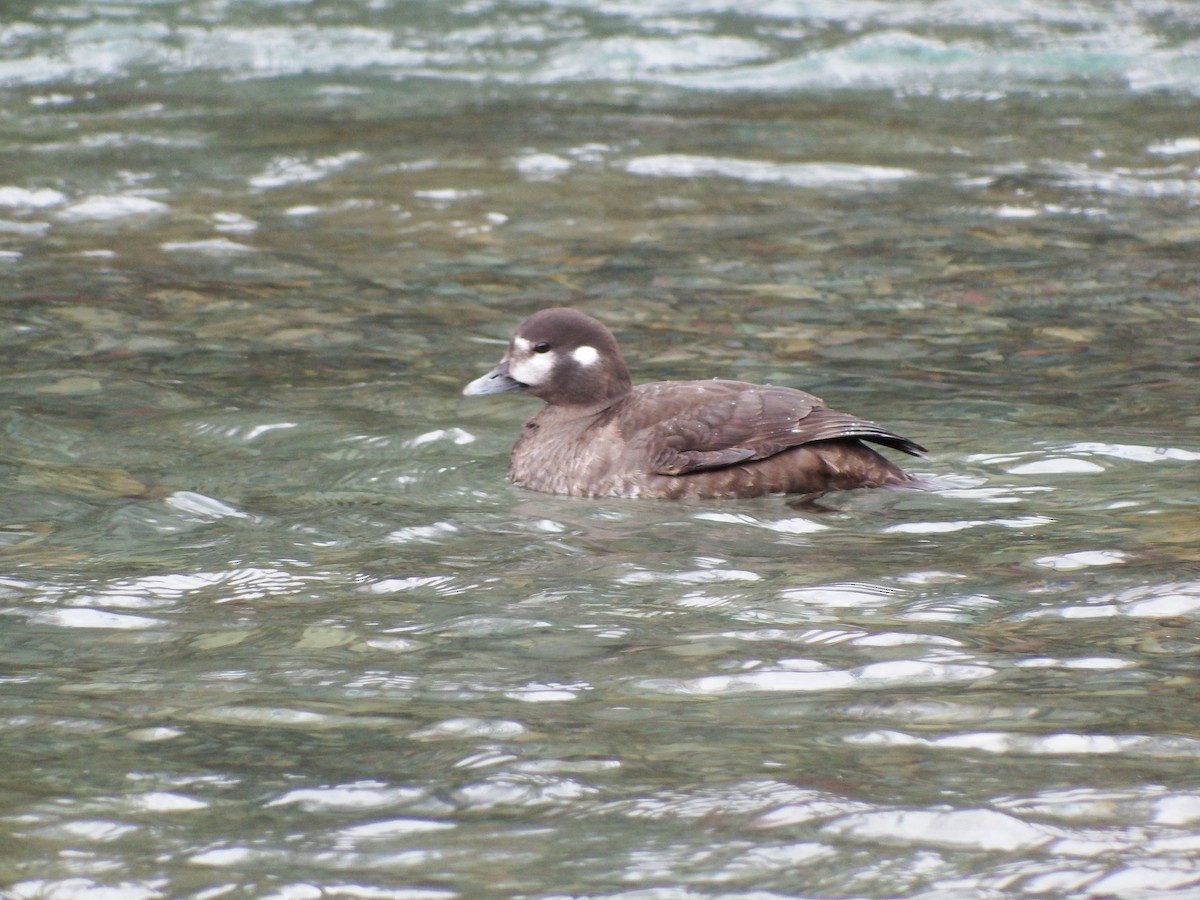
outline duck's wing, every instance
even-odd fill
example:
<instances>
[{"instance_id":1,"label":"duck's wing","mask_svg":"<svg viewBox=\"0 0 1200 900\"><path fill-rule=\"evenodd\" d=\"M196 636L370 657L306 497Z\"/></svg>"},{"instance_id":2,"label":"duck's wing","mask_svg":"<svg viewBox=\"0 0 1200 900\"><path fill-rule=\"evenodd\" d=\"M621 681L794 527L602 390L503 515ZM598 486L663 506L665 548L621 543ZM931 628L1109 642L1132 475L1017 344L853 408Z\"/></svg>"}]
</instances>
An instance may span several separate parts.
<instances>
[{"instance_id":1,"label":"duck's wing","mask_svg":"<svg viewBox=\"0 0 1200 900\"><path fill-rule=\"evenodd\" d=\"M716 380L688 383L686 391L681 391L679 383L662 383L639 386L639 408L658 411L659 417L634 424L634 432L628 435L630 451L642 459L651 458L654 473L675 476L769 457L801 444L838 439L870 440L918 456L925 448L872 422L825 408L818 397L792 388Z\"/></svg>"}]
</instances>

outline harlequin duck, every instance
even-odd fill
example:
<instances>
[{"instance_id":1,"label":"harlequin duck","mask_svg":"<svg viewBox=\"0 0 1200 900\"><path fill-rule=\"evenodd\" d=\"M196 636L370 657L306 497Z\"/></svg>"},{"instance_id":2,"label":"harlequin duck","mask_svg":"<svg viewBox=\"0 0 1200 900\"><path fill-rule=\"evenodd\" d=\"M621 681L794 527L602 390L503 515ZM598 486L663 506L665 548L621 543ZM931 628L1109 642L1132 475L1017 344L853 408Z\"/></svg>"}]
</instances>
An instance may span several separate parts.
<instances>
[{"instance_id":1,"label":"harlequin duck","mask_svg":"<svg viewBox=\"0 0 1200 900\"><path fill-rule=\"evenodd\" d=\"M549 308L533 314L518 327L500 363L493 370L469 383L462 392L470 397L523 390L547 402L526 424L511 453L509 475L513 483L533 490L581 497L674 498L741 498L784 493L816 494L836 490L911 484L913 478L861 442L869 440L919 457L925 448L874 423L826 408L818 397L793 388L722 380L654 382L635 386L611 331L596 319L570 308Z\"/></svg>"}]
</instances>

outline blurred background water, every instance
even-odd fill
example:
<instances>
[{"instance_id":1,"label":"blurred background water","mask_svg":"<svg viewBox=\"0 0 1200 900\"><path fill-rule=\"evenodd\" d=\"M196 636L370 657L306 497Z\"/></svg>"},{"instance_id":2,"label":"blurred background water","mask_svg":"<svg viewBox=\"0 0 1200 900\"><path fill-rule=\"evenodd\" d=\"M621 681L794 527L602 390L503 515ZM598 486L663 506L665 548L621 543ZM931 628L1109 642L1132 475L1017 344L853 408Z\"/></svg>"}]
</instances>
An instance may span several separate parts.
<instances>
[{"instance_id":1,"label":"blurred background water","mask_svg":"<svg viewBox=\"0 0 1200 900\"><path fill-rule=\"evenodd\" d=\"M1200 889L1200 536L1200 374L1200 5L1163 0L975 3L962 0L607 0L392 2L388 0L8 0L0 17L0 891L10 898L384 898L1195 897ZM910 467L941 485L928 492L856 492L800 508L778 498L716 504L576 501L527 493L504 483L506 451L534 404L522 397L465 402L460 386L493 365L515 323L542 305L577 305L610 324L640 380L718 376L792 384L921 441L933 454Z\"/></svg>"}]
</instances>

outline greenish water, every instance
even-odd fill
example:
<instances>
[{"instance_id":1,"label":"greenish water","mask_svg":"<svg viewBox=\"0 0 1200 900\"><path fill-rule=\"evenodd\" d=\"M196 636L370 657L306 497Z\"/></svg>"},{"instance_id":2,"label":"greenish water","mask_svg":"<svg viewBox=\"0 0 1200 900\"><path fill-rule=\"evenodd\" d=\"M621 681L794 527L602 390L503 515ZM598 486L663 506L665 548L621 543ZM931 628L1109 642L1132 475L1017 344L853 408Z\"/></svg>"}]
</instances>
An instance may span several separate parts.
<instances>
[{"instance_id":1,"label":"greenish water","mask_svg":"<svg viewBox=\"0 0 1200 900\"><path fill-rule=\"evenodd\" d=\"M0 26L0 517L0 894L20 898L394 897L398 898L1191 897L1200 886L1196 661L1200 653L1198 181L1200 122L1189 45L1200 26L1182 4L1044 4L1040 14L964 12L949 4L626 7L579 4L130 4L107 7L33 1ZM920 441L932 455L910 465L934 490L830 495L816 508L773 498L715 504L579 501L527 493L504 483L507 450L534 405L526 398L462 399L461 386L493 364L517 321L546 305L578 305L613 327L638 380L721 376L796 385Z\"/></svg>"}]
</instances>

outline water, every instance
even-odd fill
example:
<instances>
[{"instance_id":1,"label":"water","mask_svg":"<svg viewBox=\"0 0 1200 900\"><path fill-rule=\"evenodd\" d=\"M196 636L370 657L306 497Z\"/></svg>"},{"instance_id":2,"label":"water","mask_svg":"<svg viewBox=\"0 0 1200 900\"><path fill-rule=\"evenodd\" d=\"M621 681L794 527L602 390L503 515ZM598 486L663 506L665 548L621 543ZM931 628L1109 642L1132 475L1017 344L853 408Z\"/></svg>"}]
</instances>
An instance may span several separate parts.
<instances>
[{"instance_id":1,"label":"water","mask_svg":"<svg viewBox=\"0 0 1200 900\"><path fill-rule=\"evenodd\" d=\"M1183 3L686 3L27 3L10 4L0 25L0 346L0 613L0 892L11 897L626 897L1193 897L1200 888L1196 662L1200 644L1197 202L1200 197L1200 13ZM774 498L714 504L581 501L530 494L504 484L505 453L533 405L525 398L461 399L461 385L490 367L524 314L554 304L578 305L613 326L639 379L723 376L797 385L921 441L933 456L911 464L936 490L834 494L813 507Z\"/></svg>"}]
</instances>

